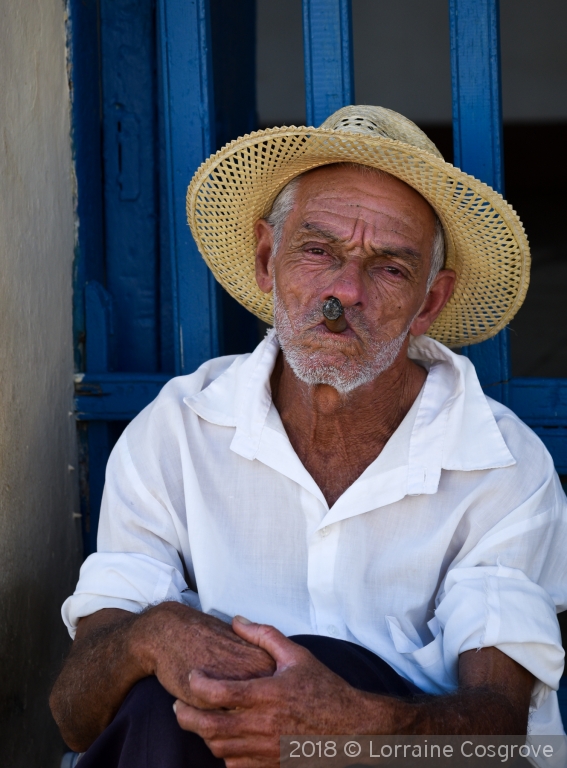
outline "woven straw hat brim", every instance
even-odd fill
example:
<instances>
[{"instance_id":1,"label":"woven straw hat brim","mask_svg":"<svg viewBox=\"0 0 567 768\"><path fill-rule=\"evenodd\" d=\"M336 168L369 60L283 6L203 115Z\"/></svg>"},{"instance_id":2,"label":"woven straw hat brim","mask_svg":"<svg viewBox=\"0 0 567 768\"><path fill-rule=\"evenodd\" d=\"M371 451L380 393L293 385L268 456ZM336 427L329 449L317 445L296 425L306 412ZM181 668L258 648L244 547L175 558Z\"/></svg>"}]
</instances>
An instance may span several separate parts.
<instances>
[{"instance_id":1,"label":"woven straw hat brim","mask_svg":"<svg viewBox=\"0 0 567 768\"><path fill-rule=\"evenodd\" d=\"M272 294L265 294L258 288L255 277L255 222L269 213L276 196L289 181L307 170L338 162L353 162L381 169L399 178L418 191L435 209L444 227L447 248L446 267L455 270L457 277L453 295L427 334L452 348L484 341L493 336L509 322L521 306L528 288L530 259L528 242L520 219L511 206L492 188L427 151L397 140L328 129L291 126L258 131L233 141L204 162L194 175L187 193L187 217L198 249L216 278L235 299L269 325L273 320Z\"/></svg>"}]
</instances>

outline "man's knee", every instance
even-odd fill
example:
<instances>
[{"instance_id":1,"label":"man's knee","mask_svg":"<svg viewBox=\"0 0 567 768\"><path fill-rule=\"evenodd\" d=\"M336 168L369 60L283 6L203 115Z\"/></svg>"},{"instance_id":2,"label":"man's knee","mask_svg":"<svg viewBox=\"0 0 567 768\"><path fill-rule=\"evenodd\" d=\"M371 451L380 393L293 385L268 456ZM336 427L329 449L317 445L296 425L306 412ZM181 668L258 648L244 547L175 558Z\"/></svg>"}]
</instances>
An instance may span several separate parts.
<instances>
[{"instance_id":1,"label":"man's knee","mask_svg":"<svg viewBox=\"0 0 567 768\"><path fill-rule=\"evenodd\" d=\"M175 698L161 685L154 675L142 679L133 686L122 704L116 717L126 716L138 722L144 720L166 717L169 721L176 718L172 708Z\"/></svg>"},{"instance_id":2,"label":"man's knee","mask_svg":"<svg viewBox=\"0 0 567 768\"><path fill-rule=\"evenodd\" d=\"M220 768L225 764L213 756L201 738L195 734L182 730L178 724L173 709L174 697L164 689L154 675L141 680L131 689L112 722L81 759L81 768L153 768L158 765L164 768L209 768Z\"/></svg>"}]
</instances>

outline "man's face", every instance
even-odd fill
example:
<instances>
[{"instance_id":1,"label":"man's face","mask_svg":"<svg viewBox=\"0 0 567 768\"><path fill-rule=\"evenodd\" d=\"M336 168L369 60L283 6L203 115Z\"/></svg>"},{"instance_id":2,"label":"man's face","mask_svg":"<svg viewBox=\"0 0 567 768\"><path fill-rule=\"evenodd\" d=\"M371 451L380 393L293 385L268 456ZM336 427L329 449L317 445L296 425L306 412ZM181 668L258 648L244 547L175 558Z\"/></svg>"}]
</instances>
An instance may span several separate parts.
<instances>
[{"instance_id":1,"label":"man's face","mask_svg":"<svg viewBox=\"0 0 567 768\"><path fill-rule=\"evenodd\" d=\"M361 172L347 167L330 166L315 170L301 179L293 209L286 220L278 253L265 264L266 276L257 270L260 287L269 290L273 285L275 304L275 326L286 358L300 378L311 383L326 383L346 392L374 378L391 365L401 351L413 321L420 312L426 296L435 224L434 214L430 206L415 190L393 177ZM340 298L349 327L339 335L329 331L324 322L322 303L331 296ZM271 236L264 221L258 228L260 262L263 240Z\"/></svg>"}]
</instances>

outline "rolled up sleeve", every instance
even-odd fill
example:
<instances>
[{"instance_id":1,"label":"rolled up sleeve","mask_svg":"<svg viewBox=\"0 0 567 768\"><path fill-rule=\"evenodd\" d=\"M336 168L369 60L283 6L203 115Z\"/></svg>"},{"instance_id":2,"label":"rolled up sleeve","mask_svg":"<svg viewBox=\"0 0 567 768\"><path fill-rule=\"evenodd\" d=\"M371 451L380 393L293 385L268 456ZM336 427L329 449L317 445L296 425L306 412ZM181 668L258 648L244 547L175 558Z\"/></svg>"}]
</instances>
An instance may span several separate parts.
<instances>
[{"instance_id":1,"label":"rolled up sleeve","mask_svg":"<svg viewBox=\"0 0 567 768\"><path fill-rule=\"evenodd\" d=\"M457 679L458 656L466 651L488 647L496 647L532 673L536 679L532 697L532 710L540 707L551 690L557 690L565 664L557 613L567 608L567 524L565 496L547 452L540 452L541 470L534 475L540 482L495 525L484 533L470 551L450 566L437 597L435 615L443 634L443 650L445 667L453 679ZM504 488L493 488L493 500L504 505L507 500ZM512 487L508 492L513 502L515 491Z\"/></svg>"},{"instance_id":2,"label":"rolled up sleeve","mask_svg":"<svg viewBox=\"0 0 567 768\"><path fill-rule=\"evenodd\" d=\"M537 680L532 697L532 708L539 707L551 689L557 690L563 669L564 655L554 601L542 587L532 581L520 570L499 565L494 567L457 568L451 571L446 581L445 594L435 613L443 633L443 648L445 665L456 677L456 665L459 655L465 651L489 647L496 647L532 673Z\"/></svg>"},{"instance_id":3,"label":"rolled up sleeve","mask_svg":"<svg viewBox=\"0 0 567 768\"><path fill-rule=\"evenodd\" d=\"M138 613L149 605L166 600L183 601L182 593L188 589L188 576L191 572L191 562L187 559L188 546L181 472L176 469L179 459L174 428L167 430L168 414L160 413L160 399L143 411L125 431L114 448L108 463L99 523L97 552L89 556L83 564L75 593L62 605L62 618L73 638L79 619L105 608L117 608Z\"/></svg>"},{"instance_id":4,"label":"rolled up sleeve","mask_svg":"<svg viewBox=\"0 0 567 768\"><path fill-rule=\"evenodd\" d=\"M149 605L167 600L183 601L182 593L188 588L185 581L177 568L145 555L130 553L96 553L88 557L81 568L79 581L74 594L66 600L62 607L62 616L71 636L74 637L79 619L105 608L117 608L133 612L139 612Z\"/></svg>"}]
</instances>

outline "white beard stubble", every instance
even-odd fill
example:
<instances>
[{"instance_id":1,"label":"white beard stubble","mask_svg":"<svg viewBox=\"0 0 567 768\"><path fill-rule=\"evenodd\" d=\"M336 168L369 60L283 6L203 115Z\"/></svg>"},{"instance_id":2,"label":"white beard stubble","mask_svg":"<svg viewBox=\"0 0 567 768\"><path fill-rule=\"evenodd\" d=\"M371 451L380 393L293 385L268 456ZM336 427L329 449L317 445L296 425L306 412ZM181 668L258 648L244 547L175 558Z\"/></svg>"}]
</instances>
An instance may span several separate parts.
<instances>
[{"instance_id":1,"label":"white beard stubble","mask_svg":"<svg viewBox=\"0 0 567 768\"><path fill-rule=\"evenodd\" d=\"M297 332L293 330L287 311L279 300L274 282L273 294L274 312L274 325L280 346L287 362L299 380L310 386L322 384L333 387L341 394L345 395L357 388L374 380L391 366L399 354L407 337L413 318L403 332L393 339L377 339L370 331L361 315L357 315L355 329L365 347L366 355L356 357L344 354L340 365L330 365L324 361L325 350L308 351L302 343L303 330ZM308 330L316 321L320 322L322 314L320 309L315 309L306 313L300 320L302 329Z\"/></svg>"}]
</instances>

